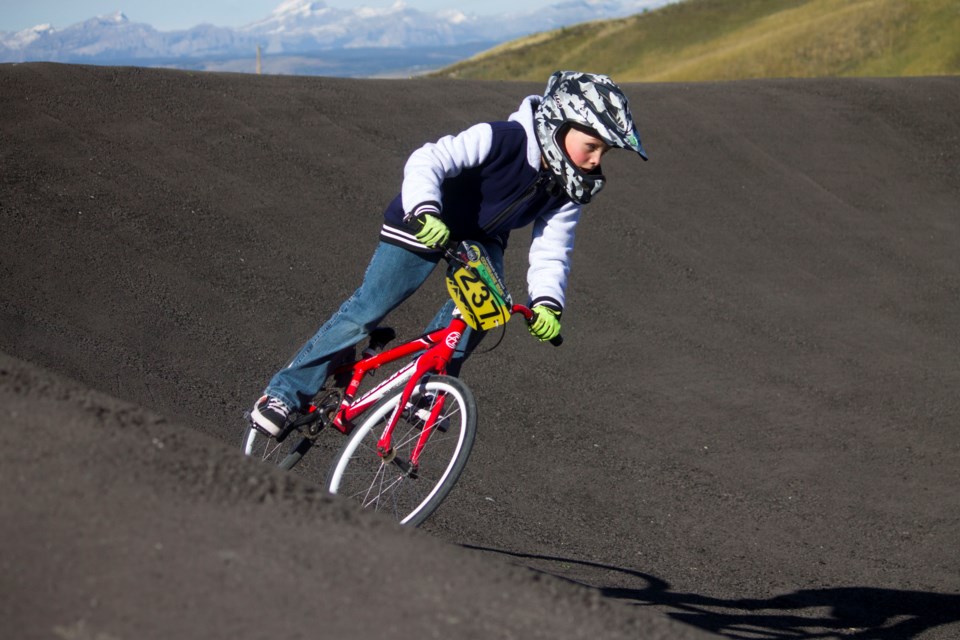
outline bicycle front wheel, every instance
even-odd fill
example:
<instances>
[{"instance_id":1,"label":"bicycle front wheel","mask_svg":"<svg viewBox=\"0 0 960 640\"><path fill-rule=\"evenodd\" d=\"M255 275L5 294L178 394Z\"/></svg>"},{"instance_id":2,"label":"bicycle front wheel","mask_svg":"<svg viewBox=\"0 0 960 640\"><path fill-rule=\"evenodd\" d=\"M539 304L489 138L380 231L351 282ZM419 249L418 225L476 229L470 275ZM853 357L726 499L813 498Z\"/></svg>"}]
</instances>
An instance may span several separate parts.
<instances>
[{"instance_id":1,"label":"bicycle front wheel","mask_svg":"<svg viewBox=\"0 0 960 640\"><path fill-rule=\"evenodd\" d=\"M374 406L352 433L335 460L328 474L326 486L330 493L341 495L358 502L362 507L391 514L401 525L417 526L432 514L449 493L464 469L475 439L477 420L476 402L470 389L457 378L437 375L427 378L419 384L402 412L392 436L393 452L382 458L377 452L377 443L400 402L402 389L384 398ZM410 464L412 454L433 407L442 400L443 408L414 468Z\"/></svg>"}]
</instances>

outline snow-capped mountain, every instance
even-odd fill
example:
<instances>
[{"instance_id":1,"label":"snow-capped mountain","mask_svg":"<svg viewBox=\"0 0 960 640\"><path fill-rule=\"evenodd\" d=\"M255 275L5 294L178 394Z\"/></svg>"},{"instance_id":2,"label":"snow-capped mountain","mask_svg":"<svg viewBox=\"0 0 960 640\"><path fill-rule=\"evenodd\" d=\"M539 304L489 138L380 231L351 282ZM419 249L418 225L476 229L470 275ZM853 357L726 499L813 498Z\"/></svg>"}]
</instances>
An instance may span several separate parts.
<instances>
[{"instance_id":1,"label":"snow-capped mountain","mask_svg":"<svg viewBox=\"0 0 960 640\"><path fill-rule=\"evenodd\" d=\"M0 32L0 62L45 61L104 64L127 64L204 67L199 61L247 57L259 47L268 56L286 56L369 48L418 49L458 46L458 51L474 51L515 37L586 21L619 17L654 9L678 0L570 0L533 11L521 11L495 16L478 16L451 9L429 13L410 8L401 0L386 8L336 9L321 1L301 0L285 0L263 19L235 29L204 24L185 30L162 32L147 24L132 22L122 12L94 18L60 29L47 24L16 32Z\"/></svg>"},{"instance_id":2,"label":"snow-capped mountain","mask_svg":"<svg viewBox=\"0 0 960 640\"><path fill-rule=\"evenodd\" d=\"M17 62L35 60L65 62L110 62L122 60L136 61L143 59L194 57L208 55L219 55L235 49L255 47L257 43L234 30L206 25L200 25L189 30L161 32L146 24L131 22L121 11L114 14L93 18L60 30L47 25L12 33L0 33L0 62Z\"/></svg>"},{"instance_id":3,"label":"snow-capped mountain","mask_svg":"<svg viewBox=\"0 0 960 640\"><path fill-rule=\"evenodd\" d=\"M328 7L325 3L306 0L286 0L266 18L238 29L239 33L254 37L265 44L267 53L274 53L336 48L373 47L446 46L474 40L490 40L486 35L479 35L469 27L469 19L460 12L441 12L430 14L406 7L401 1L386 9L364 8L347 10Z\"/></svg>"}]
</instances>

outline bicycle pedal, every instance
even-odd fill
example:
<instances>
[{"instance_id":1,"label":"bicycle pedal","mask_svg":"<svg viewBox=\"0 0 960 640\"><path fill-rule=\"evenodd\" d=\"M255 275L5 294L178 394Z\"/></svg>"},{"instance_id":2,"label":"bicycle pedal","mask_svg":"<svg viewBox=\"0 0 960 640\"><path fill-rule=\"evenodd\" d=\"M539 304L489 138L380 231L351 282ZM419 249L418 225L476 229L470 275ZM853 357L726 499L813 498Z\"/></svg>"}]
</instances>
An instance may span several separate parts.
<instances>
[{"instance_id":1,"label":"bicycle pedal","mask_svg":"<svg viewBox=\"0 0 960 640\"><path fill-rule=\"evenodd\" d=\"M441 417L434 425L432 430L438 431L445 434L449 429L449 419L445 417ZM430 416L430 412L424 409L422 409L417 411L417 417L421 419L425 425Z\"/></svg>"},{"instance_id":2,"label":"bicycle pedal","mask_svg":"<svg viewBox=\"0 0 960 640\"><path fill-rule=\"evenodd\" d=\"M275 436L251 419L250 422L250 428L251 428L267 438L276 438L278 442L283 440L280 436L284 435L283 431L277 436Z\"/></svg>"}]
</instances>

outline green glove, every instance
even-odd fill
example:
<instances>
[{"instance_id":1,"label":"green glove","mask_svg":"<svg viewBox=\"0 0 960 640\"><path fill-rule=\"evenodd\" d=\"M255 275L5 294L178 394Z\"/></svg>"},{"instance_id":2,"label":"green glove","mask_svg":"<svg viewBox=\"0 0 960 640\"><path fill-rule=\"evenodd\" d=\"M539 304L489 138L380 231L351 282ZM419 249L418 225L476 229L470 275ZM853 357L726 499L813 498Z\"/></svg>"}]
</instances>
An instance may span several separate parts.
<instances>
[{"instance_id":1,"label":"green glove","mask_svg":"<svg viewBox=\"0 0 960 640\"><path fill-rule=\"evenodd\" d=\"M429 214L425 214L420 217L423 225L420 231L415 236L417 240L427 246L436 248L443 247L448 241L450 237L450 231L446 224L437 217Z\"/></svg>"},{"instance_id":2,"label":"green glove","mask_svg":"<svg viewBox=\"0 0 960 640\"><path fill-rule=\"evenodd\" d=\"M528 327L531 334L542 342L551 340L560 334L560 316L561 312L544 305L535 305L532 310L534 313L534 320Z\"/></svg>"}]
</instances>

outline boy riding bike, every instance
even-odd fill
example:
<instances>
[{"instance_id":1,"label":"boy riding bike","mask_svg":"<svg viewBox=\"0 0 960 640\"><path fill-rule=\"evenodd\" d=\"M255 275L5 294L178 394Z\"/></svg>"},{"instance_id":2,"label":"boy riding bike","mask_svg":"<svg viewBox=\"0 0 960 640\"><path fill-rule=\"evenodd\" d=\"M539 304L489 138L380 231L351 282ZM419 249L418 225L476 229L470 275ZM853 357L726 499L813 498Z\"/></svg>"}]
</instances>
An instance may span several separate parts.
<instances>
[{"instance_id":1,"label":"boy riding bike","mask_svg":"<svg viewBox=\"0 0 960 640\"><path fill-rule=\"evenodd\" d=\"M390 312L411 296L427 279L444 254L439 250L451 240L474 240L482 245L502 278L504 252L510 231L533 223L527 278L530 306L536 315L528 330L542 342L558 336L575 230L582 209L606 184L599 161L612 146L632 150L647 160L624 93L610 78L602 75L564 71L551 75L544 96L528 96L506 122L482 123L413 151L405 166L401 192L386 208L379 241L359 288L298 352L289 365L275 374L250 413L255 428L271 437L280 434L290 412L306 406L324 384L332 357L362 340ZM468 328L449 373L453 376L483 335ZM454 309L452 299L441 308L428 330L445 325Z\"/></svg>"}]
</instances>

